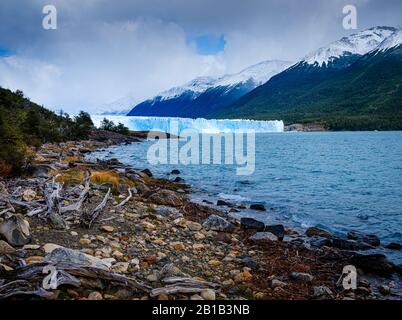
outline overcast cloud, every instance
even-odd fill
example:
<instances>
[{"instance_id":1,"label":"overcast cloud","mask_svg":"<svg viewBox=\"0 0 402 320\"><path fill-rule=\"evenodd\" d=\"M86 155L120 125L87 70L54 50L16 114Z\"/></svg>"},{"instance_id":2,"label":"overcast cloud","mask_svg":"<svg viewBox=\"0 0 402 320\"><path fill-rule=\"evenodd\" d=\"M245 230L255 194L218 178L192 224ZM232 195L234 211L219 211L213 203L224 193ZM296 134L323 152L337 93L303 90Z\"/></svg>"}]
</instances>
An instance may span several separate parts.
<instances>
[{"instance_id":1,"label":"overcast cloud","mask_svg":"<svg viewBox=\"0 0 402 320\"><path fill-rule=\"evenodd\" d=\"M355 4L358 10L358 30L379 25L397 26L402 23L402 1L396 0L200 0L1 0L0 5L0 52L8 52L8 57L0 57L0 86L23 90L31 99L48 107L74 113L83 108L91 112L99 111L100 106L128 95L132 96L138 102L173 86L182 84L198 76L232 73L264 60L275 59L296 61L311 51L354 31L342 29L342 7L347 4ZM224 37L224 47L213 54L205 55L197 47L197 37ZM58 30L44 30L42 26L42 7L47 4L54 4L58 10Z\"/></svg>"}]
</instances>

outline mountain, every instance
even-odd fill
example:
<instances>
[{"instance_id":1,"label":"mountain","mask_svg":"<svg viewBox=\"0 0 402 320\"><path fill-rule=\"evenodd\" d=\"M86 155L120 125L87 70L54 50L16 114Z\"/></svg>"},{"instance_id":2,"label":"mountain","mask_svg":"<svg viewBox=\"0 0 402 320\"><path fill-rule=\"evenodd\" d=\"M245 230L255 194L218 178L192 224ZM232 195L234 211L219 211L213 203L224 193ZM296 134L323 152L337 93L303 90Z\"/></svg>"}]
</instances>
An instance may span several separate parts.
<instances>
[{"instance_id":1,"label":"mountain","mask_svg":"<svg viewBox=\"0 0 402 320\"><path fill-rule=\"evenodd\" d=\"M212 77L199 77L180 87L176 87L161 93L149 100L143 102L134 107L128 114L130 116L147 116L186 117L190 118L203 117L208 118L210 113L219 111L237 100L244 95L260 85L266 82L274 75L282 71L291 65L291 62L279 61L266 61L247 68L236 74L216 78Z\"/></svg>"},{"instance_id":2,"label":"mountain","mask_svg":"<svg viewBox=\"0 0 402 320\"><path fill-rule=\"evenodd\" d=\"M230 106L212 115L219 118L281 119L287 123L304 122L320 122L332 129L350 129L354 130L373 129L402 129L402 63L401 30L387 27L376 27L355 34L335 42L310 54L290 68L272 78L266 83L247 94Z\"/></svg>"}]
</instances>

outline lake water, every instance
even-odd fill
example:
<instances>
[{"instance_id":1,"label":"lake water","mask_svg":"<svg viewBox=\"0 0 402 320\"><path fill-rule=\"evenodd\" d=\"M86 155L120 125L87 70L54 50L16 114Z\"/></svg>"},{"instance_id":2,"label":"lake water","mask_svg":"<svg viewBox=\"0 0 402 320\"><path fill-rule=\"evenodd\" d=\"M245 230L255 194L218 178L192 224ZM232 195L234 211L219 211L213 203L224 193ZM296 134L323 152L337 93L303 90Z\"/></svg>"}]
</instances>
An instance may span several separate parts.
<instances>
[{"instance_id":1,"label":"lake water","mask_svg":"<svg viewBox=\"0 0 402 320\"><path fill-rule=\"evenodd\" d=\"M273 133L256 135L256 168L253 176L236 176L236 165L159 165L153 166L147 163L146 156L149 146L154 143L149 141L125 146L116 146L102 152L97 152L93 156L99 158L116 158L139 169L149 168L156 176L174 178L168 174L173 169L179 169L186 182L192 185L194 199L226 199L233 202L248 204L255 202L264 203L270 210L263 213L246 210L236 216L251 216L267 223L282 223L300 230L310 226L318 226L335 233L344 234L351 229L378 235L384 244L391 242L402 243L402 132L323 132L321 133ZM401 253L385 250L386 254L392 256L392 260L402 263Z\"/></svg>"}]
</instances>

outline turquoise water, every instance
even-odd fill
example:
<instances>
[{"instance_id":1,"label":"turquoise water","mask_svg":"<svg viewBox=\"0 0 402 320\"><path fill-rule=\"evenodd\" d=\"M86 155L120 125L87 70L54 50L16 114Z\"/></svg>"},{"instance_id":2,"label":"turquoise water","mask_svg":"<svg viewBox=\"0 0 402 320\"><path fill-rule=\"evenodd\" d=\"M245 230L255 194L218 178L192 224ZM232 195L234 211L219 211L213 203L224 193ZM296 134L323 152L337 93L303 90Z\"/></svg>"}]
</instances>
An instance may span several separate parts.
<instances>
[{"instance_id":1,"label":"turquoise water","mask_svg":"<svg viewBox=\"0 0 402 320\"><path fill-rule=\"evenodd\" d=\"M378 235L384 244L391 242L402 243L402 132L327 132L323 133L277 133L256 135L256 167L254 175L241 177L236 176L236 165L161 165L153 166L147 163L146 156L148 148L153 142L136 143L128 146L118 146L93 155L99 158L116 158L137 168L149 168L158 176L174 178L167 174L173 169L179 169L186 182L192 185L195 199L213 199L222 198L234 202L248 204L254 202L263 202L270 210L264 213L258 213L246 210L237 214L239 216L253 216L267 223L283 223L288 226L301 229L311 226L318 226L343 235L351 229ZM391 252L395 260L402 261L400 252Z\"/></svg>"}]
</instances>

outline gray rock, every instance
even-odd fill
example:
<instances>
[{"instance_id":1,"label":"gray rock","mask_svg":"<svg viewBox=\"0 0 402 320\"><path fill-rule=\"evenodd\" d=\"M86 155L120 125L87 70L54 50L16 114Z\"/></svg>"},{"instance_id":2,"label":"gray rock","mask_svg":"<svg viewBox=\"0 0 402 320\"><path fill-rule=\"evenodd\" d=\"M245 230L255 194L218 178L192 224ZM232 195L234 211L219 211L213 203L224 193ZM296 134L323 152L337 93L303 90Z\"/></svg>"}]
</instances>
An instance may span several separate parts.
<instances>
[{"instance_id":1,"label":"gray rock","mask_svg":"<svg viewBox=\"0 0 402 320\"><path fill-rule=\"evenodd\" d=\"M15 246L23 246L31 241L30 228L29 223L25 220L19 215L13 215L8 219L0 224L0 233L7 241L10 245Z\"/></svg>"},{"instance_id":2,"label":"gray rock","mask_svg":"<svg viewBox=\"0 0 402 320\"><path fill-rule=\"evenodd\" d=\"M374 248L370 245L366 243L352 240L348 240L340 238L335 238L331 239L331 246L342 250L358 251L359 250L369 250Z\"/></svg>"},{"instance_id":3,"label":"gray rock","mask_svg":"<svg viewBox=\"0 0 402 320\"><path fill-rule=\"evenodd\" d=\"M333 238L333 235L327 231L325 230L320 229L315 227L311 227L306 230L306 235L309 237L314 237L316 236L324 238L331 239Z\"/></svg>"},{"instance_id":4,"label":"gray rock","mask_svg":"<svg viewBox=\"0 0 402 320\"><path fill-rule=\"evenodd\" d=\"M55 212L51 212L49 216L49 221L50 219L51 223L54 227L55 228L61 230L66 229L66 224L64 220L61 215Z\"/></svg>"},{"instance_id":5,"label":"gray rock","mask_svg":"<svg viewBox=\"0 0 402 320\"><path fill-rule=\"evenodd\" d=\"M367 255L359 254L355 254L350 260L352 264L366 272L369 272L374 274L387 276L392 274L396 272L400 272L400 268L399 268L394 264L387 259L385 255L379 254L371 254Z\"/></svg>"},{"instance_id":6,"label":"gray rock","mask_svg":"<svg viewBox=\"0 0 402 320\"><path fill-rule=\"evenodd\" d=\"M264 205L262 204L251 204L250 207L251 210L260 211L266 211L266 209Z\"/></svg>"},{"instance_id":7,"label":"gray rock","mask_svg":"<svg viewBox=\"0 0 402 320\"><path fill-rule=\"evenodd\" d=\"M325 246L331 246L332 243L330 239L325 238L317 236L315 236L310 238L309 237L308 243L314 248L321 248Z\"/></svg>"},{"instance_id":8,"label":"gray rock","mask_svg":"<svg viewBox=\"0 0 402 320\"><path fill-rule=\"evenodd\" d=\"M278 241L278 237L272 233L270 232L258 232L249 238L251 241L258 242L274 241Z\"/></svg>"},{"instance_id":9,"label":"gray rock","mask_svg":"<svg viewBox=\"0 0 402 320\"><path fill-rule=\"evenodd\" d=\"M372 246L377 247L381 245L380 240L376 235L370 234L365 234L361 232L357 231L349 231L347 235L348 239L355 240L359 242L367 243L368 244Z\"/></svg>"},{"instance_id":10,"label":"gray rock","mask_svg":"<svg viewBox=\"0 0 402 320\"><path fill-rule=\"evenodd\" d=\"M277 279L273 279L271 282L271 287L273 288L282 287L280 288L287 286L287 283L284 282Z\"/></svg>"},{"instance_id":11,"label":"gray rock","mask_svg":"<svg viewBox=\"0 0 402 320\"><path fill-rule=\"evenodd\" d=\"M314 278L311 274L305 273L296 272L292 272L290 275L291 279L298 281L307 283L311 283L312 282Z\"/></svg>"},{"instance_id":12,"label":"gray rock","mask_svg":"<svg viewBox=\"0 0 402 320\"><path fill-rule=\"evenodd\" d=\"M159 206L154 209L155 211L153 212L157 215L165 216L168 217L170 216L174 218L177 218L182 215L176 208L165 206Z\"/></svg>"},{"instance_id":13,"label":"gray rock","mask_svg":"<svg viewBox=\"0 0 402 320\"><path fill-rule=\"evenodd\" d=\"M148 201L156 204L169 206L176 207L183 205L183 199L180 195L173 191L164 189L166 190L161 190L155 193L154 193L148 197Z\"/></svg>"},{"instance_id":14,"label":"gray rock","mask_svg":"<svg viewBox=\"0 0 402 320\"><path fill-rule=\"evenodd\" d=\"M398 243L388 243L390 244L386 245L386 248L392 250L400 250L402 249L402 245Z\"/></svg>"},{"instance_id":15,"label":"gray rock","mask_svg":"<svg viewBox=\"0 0 402 320\"><path fill-rule=\"evenodd\" d=\"M283 225L266 225L264 231L266 232L270 232L276 236L277 236L280 241L282 241L285 235L285 229Z\"/></svg>"},{"instance_id":16,"label":"gray rock","mask_svg":"<svg viewBox=\"0 0 402 320\"><path fill-rule=\"evenodd\" d=\"M234 230L234 225L229 222L225 219L219 216L215 215L210 215L203 223L203 227L206 229L212 230L214 231L231 232Z\"/></svg>"},{"instance_id":17,"label":"gray rock","mask_svg":"<svg viewBox=\"0 0 402 320\"><path fill-rule=\"evenodd\" d=\"M333 293L332 292L328 287L324 286L314 286L313 289L313 296L314 298L325 299L329 299L333 297Z\"/></svg>"},{"instance_id":18,"label":"gray rock","mask_svg":"<svg viewBox=\"0 0 402 320\"><path fill-rule=\"evenodd\" d=\"M241 218L240 222L241 224L241 229L246 230L255 230L259 232L261 232L265 230L265 224L252 218Z\"/></svg>"}]
</instances>

